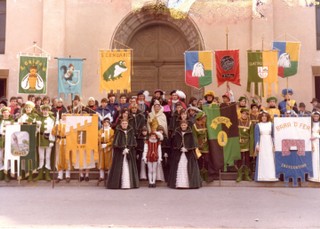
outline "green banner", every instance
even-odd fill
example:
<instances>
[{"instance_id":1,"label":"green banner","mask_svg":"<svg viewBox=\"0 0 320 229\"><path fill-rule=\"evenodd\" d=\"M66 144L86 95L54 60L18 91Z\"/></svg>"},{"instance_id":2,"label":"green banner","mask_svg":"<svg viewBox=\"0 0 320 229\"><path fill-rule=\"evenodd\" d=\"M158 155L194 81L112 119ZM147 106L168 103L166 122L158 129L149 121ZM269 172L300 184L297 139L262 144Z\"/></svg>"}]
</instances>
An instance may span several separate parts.
<instances>
[{"instance_id":1,"label":"green banner","mask_svg":"<svg viewBox=\"0 0 320 229\"><path fill-rule=\"evenodd\" d=\"M251 92L251 86L252 82L254 85L254 89L255 95L259 95L258 83L261 83L261 89L263 89L263 78L259 77L258 68L259 67L263 67L262 51L248 51L247 55L248 61L248 72L247 91L250 92ZM263 90L261 90L262 96L263 94Z\"/></svg>"},{"instance_id":2,"label":"green banner","mask_svg":"<svg viewBox=\"0 0 320 229\"><path fill-rule=\"evenodd\" d=\"M19 86L18 93L27 94L46 94L47 92L47 68L48 58L46 57L21 56L20 56L19 77Z\"/></svg>"}]
</instances>

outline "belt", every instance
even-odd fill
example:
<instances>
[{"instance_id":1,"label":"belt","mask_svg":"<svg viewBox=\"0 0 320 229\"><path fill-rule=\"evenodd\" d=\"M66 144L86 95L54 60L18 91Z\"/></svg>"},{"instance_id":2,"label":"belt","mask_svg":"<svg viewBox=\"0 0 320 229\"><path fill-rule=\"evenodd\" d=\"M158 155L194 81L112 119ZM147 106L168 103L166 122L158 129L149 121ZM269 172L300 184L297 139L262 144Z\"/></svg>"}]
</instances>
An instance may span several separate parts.
<instances>
[{"instance_id":1,"label":"belt","mask_svg":"<svg viewBox=\"0 0 320 229\"><path fill-rule=\"evenodd\" d=\"M66 136L55 136L59 139L66 139Z\"/></svg>"}]
</instances>

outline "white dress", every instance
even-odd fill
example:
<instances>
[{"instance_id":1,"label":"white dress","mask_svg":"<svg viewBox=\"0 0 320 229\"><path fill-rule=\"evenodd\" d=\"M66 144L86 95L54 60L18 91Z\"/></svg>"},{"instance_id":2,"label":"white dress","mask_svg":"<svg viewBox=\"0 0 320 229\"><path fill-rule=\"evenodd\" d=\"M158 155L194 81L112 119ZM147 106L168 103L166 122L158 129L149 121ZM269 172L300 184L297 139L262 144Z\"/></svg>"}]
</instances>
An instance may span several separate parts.
<instances>
[{"instance_id":1,"label":"white dress","mask_svg":"<svg viewBox=\"0 0 320 229\"><path fill-rule=\"evenodd\" d=\"M319 148L319 143L320 133L319 135L320 127L320 123L318 122L314 122L312 126L312 137L318 138L313 141L312 142L312 149L313 147L312 158L313 176L314 177L309 178L310 181L319 182L320 182L320 164L319 153L320 155Z\"/></svg>"},{"instance_id":2,"label":"white dress","mask_svg":"<svg viewBox=\"0 0 320 229\"><path fill-rule=\"evenodd\" d=\"M260 149L259 150L257 158L256 167L255 180L258 181L279 181L276 177L275 161L273 149L272 132L272 123L270 122L261 122L256 124L255 131L255 142L256 147L258 145Z\"/></svg>"}]
</instances>

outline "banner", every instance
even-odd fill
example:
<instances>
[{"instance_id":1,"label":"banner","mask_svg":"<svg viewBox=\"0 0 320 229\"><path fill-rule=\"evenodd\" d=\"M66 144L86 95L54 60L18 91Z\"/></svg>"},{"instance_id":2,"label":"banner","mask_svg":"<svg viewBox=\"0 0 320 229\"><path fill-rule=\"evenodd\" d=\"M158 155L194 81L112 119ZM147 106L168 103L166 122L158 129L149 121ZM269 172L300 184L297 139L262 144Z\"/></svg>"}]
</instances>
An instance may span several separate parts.
<instances>
[{"instance_id":1,"label":"banner","mask_svg":"<svg viewBox=\"0 0 320 229\"><path fill-rule=\"evenodd\" d=\"M278 56L278 75L281 77L288 77L297 74L298 68L298 64L300 52L300 48L301 44L300 42L273 42L273 49L275 49L279 51Z\"/></svg>"},{"instance_id":2,"label":"banner","mask_svg":"<svg viewBox=\"0 0 320 229\"><path fill-rule=\"evenodd\" d=\"M285 182L289 182L290 177L293 181L293 185L297 187L299 177L301 181L305 181L305 176L307 173L309 177L313 177L312 158L312 145L310 140L311 136L311 117L275 117L274 120L275 161L276 165L276 176L280 178L280 174L283 174Z\"/></svg>"},{"instance_id":3,"label":"banner","mask_svg":"<svg viewBox=\"0 0 320 229\"><path fill-rule=\"evenodd\" d=\"M131 83L132 51L130 48L125 50L100 50L100 91L106 90L108 92L112 90L115 91L119 90L122 91L127 90L127 92L131 92Z\"/></svg>"},{"instance_id":4,"label":"banner","mask_svg":"<svg viewBox=\"0 0 320 229\"><path fill-rule=\"evenodd\" d=\"M91 115L74 115L68 114L66 117L66 153L71 151L72 157L72 165L76 167L83 168L84 165L89 165L93 163L98 162L98 115L95 114ZM68 164L71 158L66 158Z\"/></svg>"},{"instance_id":5,"label":"banner","mask_svg":"<svg viewBox=\"0 0 320 229\"><path fill-rule=\"evenodd\" d=\"M240 67L239 60L239 50L225 50L223 51L215 51L216 68L218 85L219 86L225 82L230 82L235 84L241 86L240 81L240 72L239 65Z\"/></svg>"},{"instance_id":6,"label":"banner","mask_svg":"<svg viewBox=\"0 0 320 229\"><path fill-rule=\"evenodd\" d=\"M69 94L77 95L81 95L82 85L83 59L75 58L58 58L58 91L59 95L64 93L65 97Z\"/></svg>"},{"instance_id":7,"label":"banner","mask_svg":"<svg viewBox=\"0 0 320 229\"><path fill-rule=\"evenodd\" d=\"M23 125L16 124L12 125L6 125L5 144L5 151L4 170L7 171L11 169L12 177L17 171L18 179L21 179L21 172L23 169L26 173L26 177L33 174L28 172L35 172L37 164L36 145L36 125L34 124L30 125L26 124ZM15 162L17 162L18 169L15 166Z\"/></svg>"},{"instance_id":8,"label":"banner","mask_svg":"<svg viewBox=\"0 0 320 229\"><path fill-rule=\"evenodd\" d=\"M265 96L270 97L272 94L272 85L274 85L274 93L277 93L278 89L278 81L277 74L278 76L277 57L278 53L277 50L267 50L263 51L247 51L248 63L248 73L247 92L254 92L255 95L261 96Z\"/></svg>"},{"instance_id":9,"label":"banner","mask_svg":"<svg viewBox=\"0 0 320 229\"><path fill-rule=\"evenodd\" d=\"M241 159L240 152L239 135L238 124L238 120L236 108L236 103L231 103L231 105L221 104L221 106L214 104L210 105L204 105L203 110L207 116L207 124L209 143L210 154L210 159L214 166L213 170L217 173L221 170L222 171L226 171L228 166L233 166L235 161Z\"/></svg>"},{"instance_id":10,"label":"banner","mask_svg":"<svg viewBox=\"0 0 320 229\"><path fill-rule=\"evenodd\" d=\"M19 80L18 93L27 94L46 94L47 92L47 74L48 58L46 57L24 56L20 56L19 71Z\"/></svg>"},{"instance_id":11,"label":"banner","mask_svg":"<svg viewBox=\"0 0 320 229\"><path fill-rule=\"evenodd\" d=\"M194 87L198 89L208 85L212 83L213 55L211 51L189 51L185 52L185 81L187 85Z\"/></svg>"}]
</instances>

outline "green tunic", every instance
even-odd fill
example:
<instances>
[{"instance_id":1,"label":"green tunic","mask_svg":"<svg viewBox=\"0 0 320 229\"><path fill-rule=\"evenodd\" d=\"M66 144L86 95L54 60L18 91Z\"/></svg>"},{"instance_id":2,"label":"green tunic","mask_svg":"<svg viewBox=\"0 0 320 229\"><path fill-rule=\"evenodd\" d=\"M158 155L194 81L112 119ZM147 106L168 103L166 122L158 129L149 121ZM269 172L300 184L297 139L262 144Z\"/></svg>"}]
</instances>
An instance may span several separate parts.
<instances>
[{"instance_id":1,"label":"green tunic","mask_svg":"<svg viewBox=\"0 0 320 229\"><path fill-rule=\"evenodd\" d=\"M41 122L40 131L38 134L38 146L44 147L48 147L51 142L53 143L54 141L54 139L50 139L51 132L53 127L54 127L55 119L53 116L50 115L46 117L44 116L38 116L37 121L39 121Z\"/></svg>"},{"instance_id":2,"label":"green tunic","mask_svg":"<svg viewBox=\"0 0 320 229\"><path fill-rule=\"evenodd\" d=\"M205 127L197 127L197 126L195 123L192 127L192 131L195 138L198 144L198 147L201 153L207 153L209 152L208 135L207 128Z\"/></svg>"},{"instance_id":3,"label":"green tunic","mask_svg":"<svg viewBox=\"0 0 320 229\"><path fill-rule=\"evenodd\" d=\"M240 151L242 152L246 152L250 150L250 130L251 122L249 119L245 120L243 120L239 119L239 126L238 124L239 131Z\"/></svg>"},{"instance_id":4,"label":"green tunic","mask_svg":"<svg viewBox=\"0 0 320 229\"><path fill-rule=\"evenodd\" d=\"M8 124L12 124L14 123L14 119L10 117L8 118L10 119L1 119L0 122L1 129L0 138L0 148L3 149L5 145L5 126L3 125Z\"/></svg>"}]
</instances>

